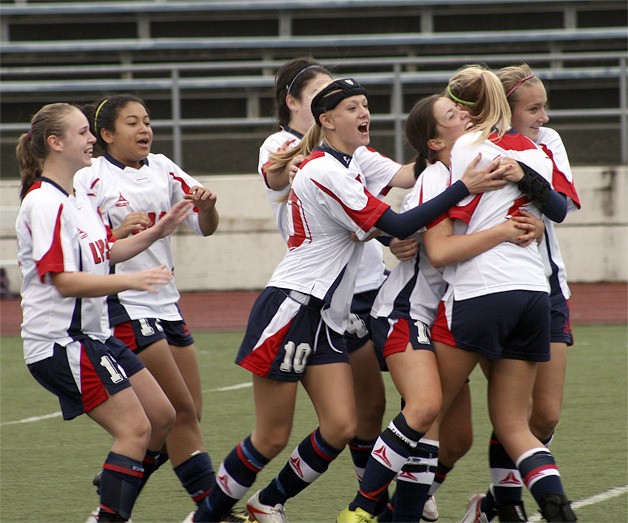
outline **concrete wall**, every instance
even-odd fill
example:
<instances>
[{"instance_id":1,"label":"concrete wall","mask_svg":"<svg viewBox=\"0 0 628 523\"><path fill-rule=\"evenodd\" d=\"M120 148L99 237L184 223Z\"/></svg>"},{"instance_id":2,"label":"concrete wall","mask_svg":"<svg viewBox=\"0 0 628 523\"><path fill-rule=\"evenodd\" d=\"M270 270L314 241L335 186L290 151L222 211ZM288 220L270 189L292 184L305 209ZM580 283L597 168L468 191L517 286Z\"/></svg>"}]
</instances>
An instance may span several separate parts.
<instances>
[{"instance_id":1,"label":"concrete wall","mask_svg":"<svg viewBox=\"0 0 628 523\"><path fill-rule=\"evenodd\" d=\"M261 179L258 175L231 175L225 176L198 177L200 181L217 193L221 223L219 229L211 238L201 238L183 229L173 236L177 284L181 291L259 289L263 287L285 251L285 246L275 228L274 220ZM574 174L582 204L581 210L568 216L564 223L557 227L562 252L566 262L570 281L577 282L628 281L628 175L628 167L594 168L574 168ZM19 288L19 276L15 260L16 243L13 228L17 208L18 182L4 180L0 185L0 266L6 267L13 292ZM403 191L393 190L387 199L396 209L404 196ZM396 262L388 253L387 262L391 267Z\"/></svg>"}]
</instances>

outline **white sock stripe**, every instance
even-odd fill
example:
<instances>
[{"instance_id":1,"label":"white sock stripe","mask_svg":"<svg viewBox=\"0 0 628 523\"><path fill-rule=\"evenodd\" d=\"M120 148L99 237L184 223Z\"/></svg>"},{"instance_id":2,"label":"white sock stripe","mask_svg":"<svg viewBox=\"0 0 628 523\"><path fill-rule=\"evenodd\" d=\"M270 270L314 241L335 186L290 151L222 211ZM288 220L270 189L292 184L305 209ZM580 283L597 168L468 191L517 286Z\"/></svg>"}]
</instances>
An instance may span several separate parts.
<instances>
[{"instance_id":1,"label":"white sock stripe","mask_svg":"<svg viewBox=\"0 0 628 523\"><path fill-rule=\"evenodd\" d=\"M290 456L289 461L290 466L296 475L304 481L308 483L313 483L322 473L316 471L312 468L309 465L305 460L303 460L298 451L298 446Z\"/></svg>"},{"instance_id":2,"label":"white sock stripe","mask_svg":"<svg viewBox=\"0 0 628 523\"><path fill-rule=\"evenodd\" d=\"M375 446L371 454L371 456L388 469L395 471L399 471L403 466L407 460L407 458L397 453L383 441L380 436L377 441Z\"/></svg>"},{"instance_id":3,"label":"white sock stripe","mask_svg":"<svg viewBox=\"0 0 628 523\"><path fill-rule=\"evenodd\" d=\"M515 463L518 469L522 461L531 456L534 454L538 453L551 454L547 448L545 447L540 447L538 448L534 448L527 451L520 455L515 462Z\"/></svg>"},{"instance_id":4,"label":"white sock stripe","mask_svg":"<svg viewBox=\"0 0 628 523\"><path fill-rule=\"evenodd\" d=\"M517 469L497 468L491 468L490 470L491 482L494 487L515 488L519 488L523 487L522 477Z\"/></svg>"},{"instance_id":5,"label":"white sock stripe","mask_svg":"<svg viewBox=\"0 0 628 523\"><path fill-rule=\"evenodd\" d=\"M418 442L412 440L402 433L396 426L392 420L387 428L392 431L395 435L405 443L412 448L416 448Z\"/></svg>"},{"instance_id":6,"label":"white sock stripe","mask_svg":"<svg viewBox=\"0 0 628 523\"><path fill-rule=\"evenodd\" d=\"M245 495L249 488L238 483L226 470L223 463L221 462L218 473L216 476L216 481L221 490L228 496L234 499L240 499Z\"/></svg>"}]
</instances>

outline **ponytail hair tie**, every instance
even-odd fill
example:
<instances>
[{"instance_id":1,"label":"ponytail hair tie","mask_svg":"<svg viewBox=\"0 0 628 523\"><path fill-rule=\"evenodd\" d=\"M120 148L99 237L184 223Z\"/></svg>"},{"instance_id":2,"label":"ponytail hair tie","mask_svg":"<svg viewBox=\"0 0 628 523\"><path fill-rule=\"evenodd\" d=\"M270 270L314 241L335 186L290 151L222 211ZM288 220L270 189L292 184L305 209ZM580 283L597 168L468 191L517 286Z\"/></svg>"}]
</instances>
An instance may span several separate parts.
<instances>
[{"instance_id":1,"label":"ponytail hair tie","mask_svg":"<svg viewBox=\"0 0 628 523\"><path fill-rule=\"evenodd\" d=\"M26 133L26 138L30 143L32 140L32 134L30 130Z\"/></svg>"}]
</instances>

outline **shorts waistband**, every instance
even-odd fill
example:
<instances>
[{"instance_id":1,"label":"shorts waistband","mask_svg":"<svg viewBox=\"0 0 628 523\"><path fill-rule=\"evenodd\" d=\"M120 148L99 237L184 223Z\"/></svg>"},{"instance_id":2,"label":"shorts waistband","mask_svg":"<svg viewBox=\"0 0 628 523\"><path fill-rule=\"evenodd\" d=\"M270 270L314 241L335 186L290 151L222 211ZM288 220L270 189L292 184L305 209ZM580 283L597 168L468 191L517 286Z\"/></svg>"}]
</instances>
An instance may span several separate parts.
<instances>
[{"instance_id":1,"label":"shorts waistband","mask_svg":"<svg viewBox=\"0 0 628 523\"><path fill-rule=\"evenodd\" d=\"M316 309L323 309L324 301L311 295L300 292L300 291L285 289L286 294L292 299L305 306Z\"/></svg>"}]
</instances>

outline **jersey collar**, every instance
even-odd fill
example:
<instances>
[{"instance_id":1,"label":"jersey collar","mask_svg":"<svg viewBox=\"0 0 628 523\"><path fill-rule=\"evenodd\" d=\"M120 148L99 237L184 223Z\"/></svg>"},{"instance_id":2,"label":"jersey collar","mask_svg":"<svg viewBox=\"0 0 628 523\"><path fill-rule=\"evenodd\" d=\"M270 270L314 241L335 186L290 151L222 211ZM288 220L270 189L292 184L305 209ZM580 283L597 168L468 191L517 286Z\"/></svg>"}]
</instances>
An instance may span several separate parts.
<instances>
[{"instance_id":1,"label":"jersey collar","mask_svg":"<svg viewBox=\"0 0 628 523\"><path fill-rule=\"evenodd\" d=\"M347 169L352 161L352 156L341 152L324 143L317 147L316 146L316 150L322 151L331 155L343 164Z\"/></svg>"},{"instance_id":2,"label":"jersey collar","mask_svg":"<svg viewBox=\"0 0 628 523\"><path fill-rule=\"evenodd\" d=\"M40 178L41 181L44 181L54 186L55 187L65 195L69 197L70 195L59 185L54 181L46 177L42 176Z\"/></svg>"},{"instance_id":3,"label":"jersey collar","mask_svg":"<svg viewBox=\"0 0 628 523\"><path fill-rule=\"evenodd\" d=\"M295 136L301 140L304 136L303 134L297 131L286 125L282 127L283 131L287 132Z\"/></svg>"},{"instance_id":4,"label":"jersey collar","mask_svg":"<svg viewBox=\"0 0 628 523\"><path fill-rule=\"evenodd\" d=\"M105 159L122 170L126 169L126 165L121 162L120 162L107 153L104 154ZM144 165L148 166L149 164L148 158L146 158L141 161L142 165Z\"/></svg>"}]
</instances>

